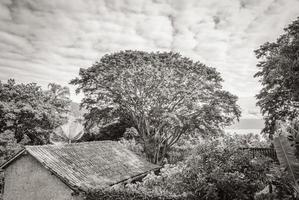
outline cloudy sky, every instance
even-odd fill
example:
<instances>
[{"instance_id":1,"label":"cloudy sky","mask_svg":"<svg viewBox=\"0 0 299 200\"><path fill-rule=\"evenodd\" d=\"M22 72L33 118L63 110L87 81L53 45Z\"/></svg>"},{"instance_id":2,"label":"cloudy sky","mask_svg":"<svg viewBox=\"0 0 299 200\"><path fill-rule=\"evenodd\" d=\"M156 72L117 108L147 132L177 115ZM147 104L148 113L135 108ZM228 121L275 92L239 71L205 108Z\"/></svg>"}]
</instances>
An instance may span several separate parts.
<instances>
[{"instance_id":1,"label":"cloudy sky","mask_svg":"<svg viewBox=\"0 0 299 200\"><path fill-rule=\"evenodd\" d=\"M282 29L299 15L299 0L67 0L0 0L0 80L14 78L19 82L36 82L44 87L50 82L55 82L65 85L77 75L80 67L87 68L104 54L127 49L133 49L151 51L175 51L216 68L223 74L225 89L241 97L252 98L259 89L258 82L252 77L256 70L256 61L253 50L266 41L273 41L282 33ZM76 102L81 99L73 93L72 97Z\"/></svg>"}]
</instances>

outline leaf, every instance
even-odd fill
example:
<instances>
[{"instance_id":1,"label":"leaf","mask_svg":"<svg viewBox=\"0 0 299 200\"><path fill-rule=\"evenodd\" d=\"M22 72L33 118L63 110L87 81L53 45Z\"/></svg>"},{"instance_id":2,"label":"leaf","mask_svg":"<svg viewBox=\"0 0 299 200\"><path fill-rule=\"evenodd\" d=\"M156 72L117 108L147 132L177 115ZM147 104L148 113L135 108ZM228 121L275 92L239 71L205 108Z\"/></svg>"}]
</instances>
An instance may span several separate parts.
<instances>
[{"instance_id":1,"label":"leaf","mask_svg":"<svg viewBox=\"0 0 299 200\"><path fill-rule=\"evenodd\" d=\"M295 149L292 147L291 146L287 138L287 137L280 135L274 138L274 144L278 159L281 167L282 167L288 171L288 174L291 179L293 183L294 188L298 194L299 191L299 187L298 183L299 175L299 164L297 161L295 154Z\"/></svg>"},{"instance_id":2,"label":"leaf","mask_svg":"<svg viewBox=\"0 0 299 200\"><path fill-rule=\"evenodd\" d=\"M75 141L79 139L83 136L84 132L84 128L81 122L76 119L75 117L71 116L68 117L68 122L62 125L55 129L53 134L52 141L53 142L64 142Z\"/></svg>"}]
</instances>

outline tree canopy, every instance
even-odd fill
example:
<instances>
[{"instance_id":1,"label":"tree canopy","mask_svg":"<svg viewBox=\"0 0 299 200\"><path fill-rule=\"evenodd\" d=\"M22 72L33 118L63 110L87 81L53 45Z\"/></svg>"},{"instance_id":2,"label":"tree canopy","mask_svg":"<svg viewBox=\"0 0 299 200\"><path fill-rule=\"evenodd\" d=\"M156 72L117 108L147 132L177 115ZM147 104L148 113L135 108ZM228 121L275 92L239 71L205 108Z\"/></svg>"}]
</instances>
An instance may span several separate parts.
<instances>
[{"instance_id":1,"label":"tree canopy","mask_svg":"<svg viewBox=\"0 0 299 200\"><path fill-rule=\"evenodd\" d=\"M263 87L257 96L258 101L257 104L260 107L265 119L265 127L262 132L272 135L274 133L276 121L281 120L291 120L298 116L299 100L299 18L284 29L284 33L274 42L266 42L265 44L261 45L259 49L255 50L256 57L260 60L257 66L259 70L255 75L255 77L259 78Z\"/></svg>"},{"instance_id":2,"label":"tree canopy","mask_svg":"<svg viewBox=\"0 0 299 200\"><path fill-rule=\"evenodd\" d=\"M175 144L182 135L196 131L208 135L217 135L223 127L231 124L235 118L239 118L240 114L239 107L236 105L237 97L222 89L221 83L223 81L219 73L213 68L207 66L199 62L193 62L191 59L184 57L177 53L149 53L141 51L123 51L103 56L99 62L86 69L80 69L79 77L70 82L78 86L77 92L83 91L85 97L82 101L82 106L86 108L89 112L85 115L86 123L86 127L90 127L97 126L104 127L115 122L124 121L129 127L133 127L137 130L139 141L144 145L148 160L154 162L158 162L162 160L167 152L173 144Z\"/></svg>"},{"instance_id":3,"label":"tree canopy","mask_svg":"<svg viewBox=\"0 0 299 200\"><path fill-rule=\"evenodd\" d=\"M30 144L42 144L49 143L49 136L53 129L62 124L65 120L66 113L68 112L68 108L70 101L68 97L60 98L53 94L53 85L59 86L56 84L49 85L49 91L43 91L36 83L22 84L16 84L14 80L10 79L5 83L0 81L0 133L2 134L6 131L11 131L19 143L24 137L28 138Z\"/></svg>"}]
</instances>

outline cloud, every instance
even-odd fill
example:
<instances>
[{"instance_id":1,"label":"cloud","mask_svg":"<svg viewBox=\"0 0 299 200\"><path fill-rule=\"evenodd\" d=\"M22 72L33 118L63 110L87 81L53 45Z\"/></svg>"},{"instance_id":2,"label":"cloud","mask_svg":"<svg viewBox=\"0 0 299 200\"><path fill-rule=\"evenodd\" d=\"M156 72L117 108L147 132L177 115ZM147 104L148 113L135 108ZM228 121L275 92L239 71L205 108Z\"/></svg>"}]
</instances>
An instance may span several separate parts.
<instances>
[{"instance_id":1,"label":"cloud","mask_svg":"<svg viewBox=\"0 0 299 200\"><path fill-rule=\"evenodd\" d=\"M253 96L258 92L259 88L258 82L252 77L256 70L256 61L253 50L266 41L273 41L283 32L283 28L299 15L299 1L295 0L224 0L220 1L216 0L205 1L191 0L187 1L181 0L76 0L69 1L52 0L1 0L0 5L0 80L14 78L21 82L37 82L45 87L50 82L56 82L64 85L77 75L80 67L87 68L104 54L127 49L135 49L149 51L175 51L216 68L220 71L225 81L223 85L226 89L239 96ZM79 99L72 93L72 98Z\"/></svg>"}]
</instances>

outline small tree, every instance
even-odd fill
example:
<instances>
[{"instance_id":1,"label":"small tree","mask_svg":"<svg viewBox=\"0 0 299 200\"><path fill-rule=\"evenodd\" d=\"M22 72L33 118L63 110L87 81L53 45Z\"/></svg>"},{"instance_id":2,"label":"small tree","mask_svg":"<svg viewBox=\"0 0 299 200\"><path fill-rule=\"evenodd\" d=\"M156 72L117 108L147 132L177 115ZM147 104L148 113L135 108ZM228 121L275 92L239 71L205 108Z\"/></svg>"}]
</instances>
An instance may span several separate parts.
<instances>
[{"instance_id":1,"label":"small tree","mask_svg":"<svg viewBox=\"0 0 299 200\"><path fill-rule=\"evenodd\" d=\"M122 120L136 129L138 133L139 141L143 144L149 161L156 163L162 160L172 145L174 145L182 135L197 129L203 134L212 135L216 135L223 126L229 125L236 118L240 117L240 110L236 104L237 98L228 92L223 90L221 85L222 79L219 73L213 68L208 67L201 63L193 61L176 53L150 53L139 51L122 51L122 52L106 55L98 62L88 69L80 69L80 77L71 81L70 83L78 86L77 92L83 91L85 95L82 104L89 112L85 117L87 121L86 123L90 128L93 125L104 125Z\"/></svg>"},{"instance_id":2,"label":"small tree","mask_svg":"<svg viewBox=\"0 0 299 200\"><path fill-rule=\"evenodd\" d=\"M275 123L280 120L291 120L295 118L299 115L299 41L299 18L284 29L285 33L278 38L276 42L268 42L262 45L259 49L255 50L256 56L260 61L257 66L260 70L254 76L260 78L263 87L257 96L258 101L257 104L260 107L265 119L265 127L263 131L271 136L275 133Z\"/></svg>"}]
</instances>

